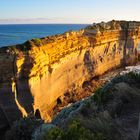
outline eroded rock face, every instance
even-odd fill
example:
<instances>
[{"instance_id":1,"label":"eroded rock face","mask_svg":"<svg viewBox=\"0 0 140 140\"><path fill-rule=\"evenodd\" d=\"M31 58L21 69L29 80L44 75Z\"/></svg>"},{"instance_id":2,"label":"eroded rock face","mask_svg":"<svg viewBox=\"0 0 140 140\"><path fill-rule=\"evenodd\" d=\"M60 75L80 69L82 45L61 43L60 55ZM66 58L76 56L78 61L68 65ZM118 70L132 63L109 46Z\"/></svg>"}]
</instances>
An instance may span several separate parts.
<instances>
[{"instance_id":1,"label":"eroded rock face","mask_svg":"<svg viewBox=\"0 0 140 140\"><path fill-rule=\"evenodd\" d=\"M70 32L59 35L44 38L40 39L35 39L14 47L2 48L0 50L0 92L0 106L4 109L6 113L13 108L15 109L11 115L7 115L9 119L13 115L15 120L21 116L23 116L32 112L36 114L46 121L51 121L52 117L54 113L53 110L57 104L61 104L69 94L67 93L78 93L82 89L83 83L93 78L93 77L101 75L107 71L115 68L131 64L135 64L138 59L138 48L140 41L140 35L139 22L113 21L106 23L96 24L75 32ZM84 92L81 96L81 98L84 97ZM16 112L16 115L13 114Z\"/></svg>"}]
</instances>

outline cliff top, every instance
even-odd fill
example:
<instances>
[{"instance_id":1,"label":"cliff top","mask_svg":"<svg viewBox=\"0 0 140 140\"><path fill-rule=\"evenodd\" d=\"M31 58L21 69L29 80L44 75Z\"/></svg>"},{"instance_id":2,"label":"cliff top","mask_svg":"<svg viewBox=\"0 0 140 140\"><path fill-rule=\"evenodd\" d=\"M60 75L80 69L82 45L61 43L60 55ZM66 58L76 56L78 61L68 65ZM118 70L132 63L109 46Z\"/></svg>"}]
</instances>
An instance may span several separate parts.
<instances>
[{"instance_id":1,"label":"cliff top","mask_svg":"<svg viewBox=\"0 0 140 140\"><path fill-rule=\"evenodd\" d=\"M73 36L83 36L88 35L85 33L89 33L89 32L96 35L97 34L101 32L103 32L115 30L124 30L139 29L140 25L140 22L136 21L121 21L111 20L113 21L97 23L93 23L93 25L88 26L84 29L82 29L78 31L69 31L59 35L55 35L42 38L35 38L31 40L24 42L26 43L10 46L0 48L0 53L9 52L14 52L19 50L24 51L32 50L30 49L33 47L37 47L52 43L56 41L60 41L64 39L67 39Z\"/></svg>"},{"instance_id":2,"label":"cliff top","mask_svg":"<svg viewBox=\"0 0 140 140\"><path fill-rule=\"evenodd\" d=\"M121 21L111 20L113 21L106 22L96 23L98 24L94 23L93 24L93 25L88 26L87 29L94 29L99 31L114 30L119 30L130 29L134 29L139 28L140 24L140 22L136 21Z\"/></svg>"}]
</instances>

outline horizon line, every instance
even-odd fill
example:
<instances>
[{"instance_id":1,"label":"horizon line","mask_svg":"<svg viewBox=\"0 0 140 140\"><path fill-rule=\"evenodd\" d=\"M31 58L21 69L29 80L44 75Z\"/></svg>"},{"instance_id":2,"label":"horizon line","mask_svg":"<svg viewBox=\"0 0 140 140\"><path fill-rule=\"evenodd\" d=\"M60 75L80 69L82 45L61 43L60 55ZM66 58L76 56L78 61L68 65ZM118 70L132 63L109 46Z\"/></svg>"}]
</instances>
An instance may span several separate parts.
<instances>
[{"instance_id":1,"label":"horizon line","mask_svg":"<svg viewBox=\"0 0 140 140\"><path fill-rule=\"evenodd\" d=\"M51 24L49 25L54 24L54 25L57 24L64 25L62 24L70 25L74 24L85 25L90 25L94 23L89 24L91 23L61 23L57 22L59 23L0 23L0 25L32 25L37 24L44 25L49 24L47 25Z\"/></svg>"}]
</instances>

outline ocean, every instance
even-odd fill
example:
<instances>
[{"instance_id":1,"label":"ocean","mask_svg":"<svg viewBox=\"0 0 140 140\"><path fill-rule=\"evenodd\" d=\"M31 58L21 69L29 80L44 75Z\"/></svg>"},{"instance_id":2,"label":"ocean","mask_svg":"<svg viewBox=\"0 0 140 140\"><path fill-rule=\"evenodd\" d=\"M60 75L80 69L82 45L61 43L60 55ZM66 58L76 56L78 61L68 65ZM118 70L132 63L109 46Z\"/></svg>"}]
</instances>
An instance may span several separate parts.
<instances>
[{"instance_id":1,"label":"ocean","mask_svg":"<svg viewBox=\"0 0 140 140\"><path fill-rule=\"evenodd\" d=\"M87 24L18 24L20 25L14 24L16 25L0 25L0 47L6 46L10 46L12 45L24 43L24 42L33 38L39 38L48 36L58 34L60 34L70 30L78 30L87 26Z\"/></svg>"}]
</instances>

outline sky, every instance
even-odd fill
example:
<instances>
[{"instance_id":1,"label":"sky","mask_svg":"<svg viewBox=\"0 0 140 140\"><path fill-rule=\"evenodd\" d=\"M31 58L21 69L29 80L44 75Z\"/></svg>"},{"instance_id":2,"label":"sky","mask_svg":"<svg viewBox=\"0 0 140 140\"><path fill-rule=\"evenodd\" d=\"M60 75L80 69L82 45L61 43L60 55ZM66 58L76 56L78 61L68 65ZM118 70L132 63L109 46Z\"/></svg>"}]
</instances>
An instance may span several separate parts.
<instances>
[{"instance_id":1,"label":"sky","mask_svg":"<svg viewBox=\"0 0 140 140\"><path fill-rule=\"evenodd\" d=\"M89 24L94 22L109 21L114 19L117 20L135 20L140 21L140 0L0 0L0 24L18 24L23 23L21 24L28 23L72 23Z\"/></svg>"}]
</instances>

